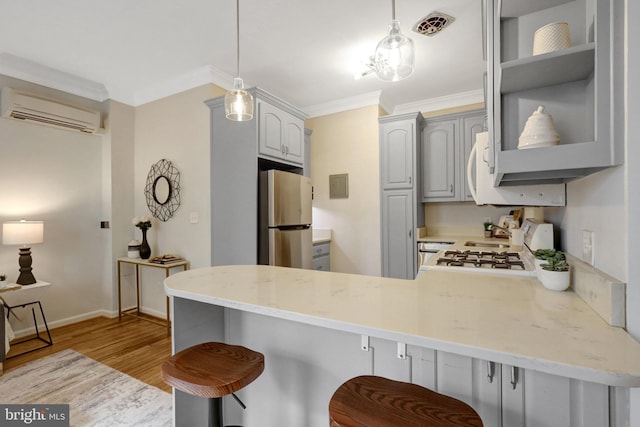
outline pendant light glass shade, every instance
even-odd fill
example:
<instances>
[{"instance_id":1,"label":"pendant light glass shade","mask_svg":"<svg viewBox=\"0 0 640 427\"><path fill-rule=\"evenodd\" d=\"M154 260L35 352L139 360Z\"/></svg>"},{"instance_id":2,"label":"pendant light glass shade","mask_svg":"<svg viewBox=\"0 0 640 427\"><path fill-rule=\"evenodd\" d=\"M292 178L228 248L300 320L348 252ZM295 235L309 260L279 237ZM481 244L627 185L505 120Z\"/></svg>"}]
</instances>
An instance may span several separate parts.
<instances>
[{"instance_id":1,"label":"pendant light glass shade","mask_svg":"<svg viewBox=\"0 0 640 427\"><path fill-rule=\"evenodd\" d=\"M414 56L414 45L412 40L401 33L399 22L395 18L395 0L392 3L392 21L389 27L388 35L380 41L376 49L374 57L374 62L377 76L384 81L398 81L408 77L413 73L415 61Z\"/></svg>"},{"instance_id":2,"label":"pendant light glass shade","mask_svg":"<svg viewBox=\"0 0 640 427\"><path fill-rule=\"evenodd\" d=\"M239 75L240 52L239 31L239 0L236 0L236 25L237 53L237 66L236 68L237 76L234 80L234 86L233 90L227 92L225 96L225 113L227 119L235 121L249 121L253 119L254 105L254 100L252 94L244 89L244 84L242 79Z\"/></svg>"},{"instance_id":3,"label":"pendant light glass shade","mask_svg":"<svg viewBox=\"0 0 640 427\"><path fill-rule=\"evenodd\" d=\"M239 77L234 78L234 89L226 93L225 98L225 114L228 119L236 121L248 121L252 120L254 111L254 102L252 94L244 89L243 80Z\"/></svg>"}]
</instances>

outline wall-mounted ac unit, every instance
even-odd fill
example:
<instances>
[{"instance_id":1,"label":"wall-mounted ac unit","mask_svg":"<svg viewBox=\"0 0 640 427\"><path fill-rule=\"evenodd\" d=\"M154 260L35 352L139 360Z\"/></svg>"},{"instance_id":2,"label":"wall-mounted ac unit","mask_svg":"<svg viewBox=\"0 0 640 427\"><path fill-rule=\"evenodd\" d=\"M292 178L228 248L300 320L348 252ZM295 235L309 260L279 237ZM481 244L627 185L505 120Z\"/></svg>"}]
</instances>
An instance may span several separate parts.
<instances>
[{"instance_id":1,"label":"wall-mounted ac unit","mask_svg":"<svg viewBox=\"0 0 640 427\"><path fill-rule=\"evenodd\" d=\"M2 117L10 117L88 133L95 133L100 127L100 112L76 107L40 97L7 87L3 87L1 92L0 107Z\"/></svg>"}]
</instances>

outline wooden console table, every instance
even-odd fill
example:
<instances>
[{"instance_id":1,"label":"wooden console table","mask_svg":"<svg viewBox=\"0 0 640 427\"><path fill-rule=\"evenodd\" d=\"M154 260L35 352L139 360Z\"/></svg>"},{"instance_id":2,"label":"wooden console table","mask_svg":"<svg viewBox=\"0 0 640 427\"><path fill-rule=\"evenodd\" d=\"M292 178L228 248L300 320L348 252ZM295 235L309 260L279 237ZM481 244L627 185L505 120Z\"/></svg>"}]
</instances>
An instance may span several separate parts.
<instances>
[{"instance_id":1,"label":"wooden console table","mask_svg":"<svg viewBox=\"0 0 640 427\"><path fill-rule=\"evenodd\" d=\"M147 317L140 316L140 266L165 269L165 277L169 277L170 273L172 269L181 267L184 272L190 267L188 261L184 260L164 264L151 262L148 260L123 257L117 259L118 291L118 303L119 319L121 319L123 314L135 317L155 323L167 326L167 332L170 333L171 327L169 303L169 297L166 295L166 320L162 321ZM136 290L136 307L134 308L123 310L122 305L121 280L121 267L122 263L135 265Z\"/></svg>"}]
</instances>

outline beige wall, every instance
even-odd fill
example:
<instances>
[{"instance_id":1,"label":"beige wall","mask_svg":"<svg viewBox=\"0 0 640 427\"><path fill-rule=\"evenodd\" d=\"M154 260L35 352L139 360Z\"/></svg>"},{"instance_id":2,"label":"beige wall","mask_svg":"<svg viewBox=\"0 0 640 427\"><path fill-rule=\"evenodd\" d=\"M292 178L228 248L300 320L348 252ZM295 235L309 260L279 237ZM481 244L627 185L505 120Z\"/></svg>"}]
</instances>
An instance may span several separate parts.
<instances>
[{"instance_id":1,"label":"beige wall","mask_svg":"<svg viewBox=\"0 0 640 427\"><path fill-rule=\"evenodd\" d=\"M204 104L205 100L225 94L223 90L213 85L204 85L199 87L140 106L135 109L135 171L134 180L136 216L149 214L144 193L147 176L152 165L162 159L168 159L180 171L181 205L172 218L165 222L156 220L148 236L153 256L169 253L182 256L190 262L192 269L210 265L210 131L209 108ZM159 311L164 316L164 300L162 288L163 271L145 271L144 305ZM130 225L131 238L141 239L139 230ZM191 212L197 213L198 223L190 223Z\"/></svg>"},{"instance_id":2,"label":"beige wall","mask_svg":"<svg viewBox=\"0 0 640 427\"><path fill-rule=\"evenodd\" d=\"M32 246L33 274L37 280L53 283L51 287L44 289L27 289L19 293L6 293L2 295L10 306L41 299L50 328L104 313L103 273L109 231L99 228L103 212L103 152L104 136L91 135L3 117L0 121L0 184L3 189L0 193L0 222L23 219L44 221L44 243ZM0 273L7 274L9 282L16 282L18 275L18 247L0 245ZM10 320L17 334L28 332L34 326L27 309L19 312L22 321Z\"/></svg>"},{"instance_id":3,"label":"beige wall","mask_svg":"<svg viewBox=\"0 0 640 427\"><path fill-rule=\"evenodd\" d=\"M333 230L333 239L331 249L332 271L373 275L381 275L380 256L380 211L379 178L378 106L374 105L344 112L315 118L306 121L305 126L313 130L311 141L311 169L314 188L313 215L313 228L329 228ZM329 199L329 174L349 174L349 197L344 199Z\"/></svg>"}]
</instances>

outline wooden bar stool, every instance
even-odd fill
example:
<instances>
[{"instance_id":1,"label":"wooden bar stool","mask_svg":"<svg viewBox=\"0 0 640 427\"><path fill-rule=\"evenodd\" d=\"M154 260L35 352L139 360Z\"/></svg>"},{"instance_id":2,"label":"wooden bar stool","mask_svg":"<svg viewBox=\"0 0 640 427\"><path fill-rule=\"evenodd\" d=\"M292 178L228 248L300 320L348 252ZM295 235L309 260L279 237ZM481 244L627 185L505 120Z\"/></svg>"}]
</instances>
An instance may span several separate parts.
<instances>
[{"instance_id":1,"label":"wooden bar stool","mask_svg":"<svg viewBox=\"0 0 640 427\"><path fill-rule=\"evenodd\" d=\"M398 426L407 427L411 426L432 427L483 427L482 420L472 407L456 399L435 392L423 387L414 384L396 381L376 376L359 376L346 381L336 391L329 402L330 427L387 427Z\"/></svg>"},{"instance_id":2,"label":"wooden bar stool","mask_svg":"<svg viewBox=\"0 0 640 427\"><path fill-rule=\"evenodd\" d=\"M207 342L190 347L179 352L167 359L163 364L161 370L161 379L174 388L189 394L209 399L209 427L222 427L222 397L231 393L244 409L244 405L234 393L255 380L264 371L264 357L261 353L239 346L216 342Z\"/></svg>"}]
</instances>

